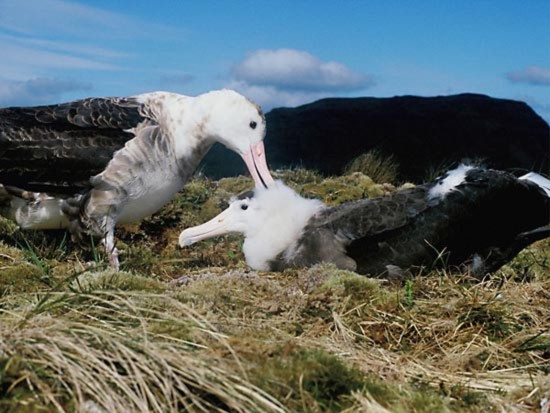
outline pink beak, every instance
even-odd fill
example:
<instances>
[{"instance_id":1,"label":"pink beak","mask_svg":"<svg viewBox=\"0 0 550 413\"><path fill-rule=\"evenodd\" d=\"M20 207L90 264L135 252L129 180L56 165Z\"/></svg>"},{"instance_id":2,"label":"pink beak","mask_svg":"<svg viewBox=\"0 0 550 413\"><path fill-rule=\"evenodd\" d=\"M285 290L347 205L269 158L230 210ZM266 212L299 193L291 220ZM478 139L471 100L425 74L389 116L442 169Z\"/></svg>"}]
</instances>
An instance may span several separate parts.
<instances>
[{"instance_id":1,"label":"pink beak","mask_svg":"<svg viewBox=\"0 0 550 413\"><path fill-rule=\"evenodd\" d=\"M263 140L250 147L249 151L242 155L241 155L255 183L255 187L268 187L273 185L274 181L269 171L267 164Z\"/></svg>"}]
</instances>

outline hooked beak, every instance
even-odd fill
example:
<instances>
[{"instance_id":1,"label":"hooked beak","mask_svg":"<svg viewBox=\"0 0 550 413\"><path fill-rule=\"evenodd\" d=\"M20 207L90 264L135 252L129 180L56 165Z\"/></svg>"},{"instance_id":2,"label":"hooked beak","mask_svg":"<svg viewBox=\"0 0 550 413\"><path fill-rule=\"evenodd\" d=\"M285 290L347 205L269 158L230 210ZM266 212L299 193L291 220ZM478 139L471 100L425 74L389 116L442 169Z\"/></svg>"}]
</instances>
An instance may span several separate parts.
<instances>
[{"instance_id":1,"label":"hooked beak","mask_svg":"<svg viewBox=\"0 0 550 413\"><path fill-rule=\"evenodd\" d=\"M274 181L269 171L267 164L263 140L257 143L258 144L251 145L248 151L241 155L255 183L255 187L263 187L267 188L273 185Z\"/></svg>"},{"instance_id":2,"label":"hooked beak","mask_svg":"<svg viewBox=\"0 0 550 413\"><path fill-rule=\"evenodd\" d=\"M179 238L179 244L182 248L193 244L199 241L210 238L226 234L230 232L227 227L227 222L230 217L231 211L227 209L206 223L193 227L188 228L181 232Z\"/></svg>"}]
</instances>

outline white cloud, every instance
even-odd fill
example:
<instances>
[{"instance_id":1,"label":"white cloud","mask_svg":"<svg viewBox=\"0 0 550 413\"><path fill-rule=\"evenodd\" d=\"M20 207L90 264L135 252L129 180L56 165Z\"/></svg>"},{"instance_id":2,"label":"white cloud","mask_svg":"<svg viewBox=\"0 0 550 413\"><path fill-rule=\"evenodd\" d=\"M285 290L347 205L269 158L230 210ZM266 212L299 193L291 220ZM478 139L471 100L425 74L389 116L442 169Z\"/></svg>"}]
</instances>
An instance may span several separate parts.
<instances>
[{"instance_id":1,"label":"white cloud","mask_svg":"<svg viewBox=\"0 0 550 413\"><path fill-rule=\"evenodd\" d=\"M42 104L55 103L60 100L64 93L79 91L87 91L92 89L92 85L88 83L71 80L66 80L47 78L35 78L25 81L10 81L0 80L0 106L37 105Z\"/></svg>"},{"instance_id":2,"label":"white cloud","mask_svg":"<svg viewBox=\"0 0 550 413\"><path fill-rule=\"evenodd\" d=\"M272 86L262 86L250 85L245 82L231 81L225 86L239 92L246 96L263 107L264 111L270 110L271 108L285 106L292 107L315 101L322 98L333 96L333 95L325 92L295 91L282 90Z\"/></svg>"},{"instance_id":3,"label":"white cloud","mask_svg":"<svg viewBox=\"0 0 550 413\"><path fill-rule=\"evenodd\" d=\"M523 69L511 72L510 72L505 75L508 80L514 83L523 83L532 85L545 86L550 86L550 68L546 68L538 66L528 66Z\"/></svg>"},{"instance_id":4,"label":"white cloud","mask_svg":"<svg viewBox=\"0 0 550 413\"><path fill-rule=\"evenodd\" d=\"M294 106L312 101L324 97L347 93L364 89L370 86L374 83L370 76L353 70L341 63L333 61L324 61L305 51L293 49L281 49L273 50L261 49L248 54L245 59L235 65L231 71L231 80L227 86L235 89L255 100L264 107L285 106Z\"/></svg>"},{"instance_id":5,"label":"white cloud","mask_svg":"<svg viewBox=\"0 0 550 413\"><path fill-rule=\"evenodd\" d=\"M323 61L307 52L293 49L268 50L264 49L252 52L241 62L234 67L232 73L234 78L239 81L243 81L249 84L259 86L271 86L285 90L316 91L345 91L362 89L373 83L369 76L354 71L340 63L332 61Z\"/></svg>"}]
</instances>

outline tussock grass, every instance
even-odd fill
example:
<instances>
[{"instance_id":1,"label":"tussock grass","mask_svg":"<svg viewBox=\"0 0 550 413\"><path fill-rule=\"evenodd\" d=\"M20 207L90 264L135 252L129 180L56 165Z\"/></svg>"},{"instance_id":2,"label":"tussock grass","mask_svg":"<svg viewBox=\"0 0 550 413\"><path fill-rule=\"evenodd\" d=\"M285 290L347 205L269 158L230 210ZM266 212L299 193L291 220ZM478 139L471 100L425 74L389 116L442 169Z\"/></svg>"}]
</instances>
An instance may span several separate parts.
<instances>
[{"instance_id":1,"label":"tussock grass","mask_svg":"<svg viewBox=\"0 0 550 413\"><path fill-rule=\"evenodd\" d=\"M162 294L96 291L92 293L64 292L30 297L12 296L0 302L2 322L0 326L0 357L2 369L0 405L5 408L24 407L54 411L156 412L197 411L285 411L279 403L249 382L239 369L235 369L213 352L201 357L198 353L207 352L212 342L233 353L224 336L220 334L202 317L186 305ZM240 364L237 356L229 364Z\"/></svg>"},{"instance_id":2,"label":"tussock grass","mask_svg":"<svg viewBox=\"0 0 550 413\"><path fill-rule=\"evenodd\" d=\"M473 280L466 274L434 272L414 276L404 285L373 280L327 265L278 273L251 272L242 260L241 239L231 236L179 250L176 246L177 236L184 227L205 221L219 212L231 196L253 186L248 177L212 181L195 178L162 212L133 227L119 231L123 272L109 272L93 252L63 241L63 233L23 232L0 218L0 412L122 412L219 411L242 412L464 412L539 411L550 393L550 241L543 241L521 253L514 261L483 281ZM329 204L383 194L397 189L392 185L378 183L361 173L323 179L314 173L301 170L276 173L305 196L318 197Z\"/></svg>"},{"instance_id":3,"label":"tussock grass","mask_svg":"<svg viewBox=\"0 0 550 413\"><path fill-rule=\"evenodd\" d=\"M378 150L372 150L360 155L351 161L344 169L344 174L352 174L350 173L360 172L370 177L375 183L391 183L395 184L397 182L399 165L392 155L384 155Z\"/></svg>"}]
</instances>

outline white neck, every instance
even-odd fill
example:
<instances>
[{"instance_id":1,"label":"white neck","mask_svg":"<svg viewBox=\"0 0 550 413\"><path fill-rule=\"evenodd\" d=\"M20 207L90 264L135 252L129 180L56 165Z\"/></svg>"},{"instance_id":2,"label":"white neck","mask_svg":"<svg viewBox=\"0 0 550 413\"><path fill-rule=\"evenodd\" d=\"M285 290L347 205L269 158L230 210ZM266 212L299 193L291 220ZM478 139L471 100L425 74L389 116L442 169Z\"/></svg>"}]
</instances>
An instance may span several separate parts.
<instances>
[{"instance_id":1,"label":"white neck","mask_svg":"<svg viewBox=\"0 0 550 413\"><path fill-rule=\"evenodd\" d=\"M253 202L262 209L251 218L250 229L246 231L243 249L247 263L251 267L258 270L269 270L269 261L274 259L282 252L293 246L301 236L304 228L312 217L325 206L320 200L306 199L301 197L291 189L285 186L278 181L276 186L269 189L256 189Z\"/></svg>"},{"instance_id":2,"label":"white neck","mask_svg":"<svg viewBox=\"0 0 550 413\"><path fill-rule=\"evenodd\" d=\"M214 142L213 137L209 136L205 125L208 122L209 108L208 104L202 104L204 95L193 97L172 93L159 91L135 96L139 101L148 104L150 115L156 120L166 136L173 140L176 157L179 159L190 157L200 148L205 146L210 147Z\"/></svg>"}]
</instances>

